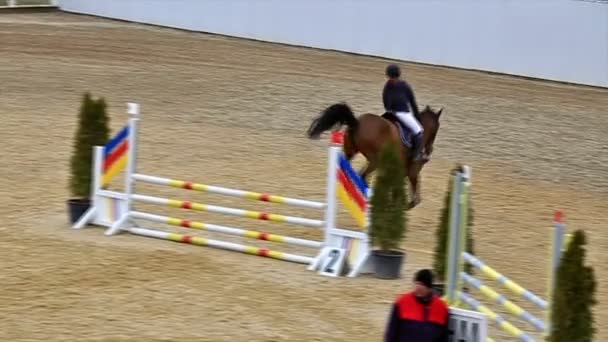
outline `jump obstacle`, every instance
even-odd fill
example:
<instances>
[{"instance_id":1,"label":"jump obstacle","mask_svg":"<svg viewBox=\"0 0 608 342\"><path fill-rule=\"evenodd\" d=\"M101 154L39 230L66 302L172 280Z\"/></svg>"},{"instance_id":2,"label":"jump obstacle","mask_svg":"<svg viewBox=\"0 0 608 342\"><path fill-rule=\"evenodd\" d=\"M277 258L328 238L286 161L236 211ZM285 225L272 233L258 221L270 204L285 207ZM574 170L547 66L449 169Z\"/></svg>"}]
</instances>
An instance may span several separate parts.
<instances>
[{"instance_id":1,"label":"jump obstacle","mask_svg":"<svg viewBox=\"0 0 608 342\"><path fill-rule=\"evenodd\" d=\"M325 202L320 202L247 191L141 174L136 169L139 104L128 103L128 111L130 117L126 126L104 146L94 146L93 160L92 205L72 228L79 229L89 224L107 227L105 235L113 235L123 231L136 235L202 246L212 247L309 265L308 270L318 270L321 275L340 276L345 266L349 277L355 277L365 270L370 252L369 239L367 232L368 200L371 190L353 169L341 152L342 132L333 132L328 153L327 189ZM169 207L208 212L311 227L324 230L324 241L316 241L175 218L134 210L136 202ZM281 215L164 198L135 193L136 182L203 192L324 211L323 220ZM281 252L224 241L161 231L139 227L135 220L161 223L182 228L201 230L248 238L313 248L317 251L314 257ZM363 231L355 231L335 228L338 205L336 199L340 199ZM105 189L121 171L125 171L124 192L119 192Z\"/></svg>"},{"instance_id":2,"label":"jump obstacle","mask_svg":"<svg viewBox=\"0 0 608 342\"><path fill-rule=\"evenodd\" d=\"M212 247L309 265L308 270L318 270L320 274L336 276L341 275L343 266L348 268L348 277L354 277L365 271L370 252L369 239L367 232L369 205L367 200L371 195L371 190L352 168L341 151L342 132L333 132L328 153L328 164L326 199L322 202L273 195L136 173L137 141L139 108L138 104L129 104L128 113L132 116L125 127L104 146L94 146L93 163L92 204L88 211L74 224L73 228L79 229L89 224L107 227L105 235L113 235L123 231L135 235L196 245ZM544 321L529 313L463 270L464 263L468 263L522 298L530 301L550 315L550 303L537 296L493 269L478 258L465 252L467 221L467 207L471 176L469 168L465 166L453 176L452 202L450 206L450 226L446 276L446 298L451 305L451 310L480 324L478 328L454 326L454 331L463 336L485 336L485 318L457 308L462 302L498 323L500 327L521 341L535 341L532 337L506 320L501 316L479 302L463 290L463 283L467 283L489 298L504 306L508 311L546 334L548 330L548 318ZM138 202L198 211L203 211L296 225L302 225L324 230L324 241L317 241L169 217L135 210L134 205ZM255 201L268 202L324 211L324 219L320 220L259 212L157 197L135 193L136 182L242 198ZM182 228L220 233L248 238L312 248L316 251L315 257L281 252L224 241L138 227L135 220L161 223ZM561 212L556 212L548 299L553 289L553 277L561 256L566 236ZM335 227L338 204L336 198L346 207L363 231L353 231ZM104 189L123 169L125 180L123 193Z\"/></svg>"},{"instance_id":3,"label":"jump obstacle","mask_svg":"<svg viewBox=\"0 0 608 342\"><path fill-rule=\"evenodd\" d=\"M452 195L450 207L450 229L448 237L448 250L447 257L445 297L450 305L458 307L461 302L466 304L473 309L486 314L489 319L493 320L504 330L521 341L535 341L535 339L521 329L510 323L506 319L478 301L463 290L464 282L477 290L490 300L502 305L508 312L514 315L522 321L529 324L537 331L547 336L549 331L549 320L551 309L550 303L529 291L492 268L476 257L465 251L466 239L468 227L468 200L471 183L471 173L469 167L464 166L453 176ZM547 298L552 298L552 293L554 289L554 278L561 256L570 236L565 233L565 226L562 211L556 211L554 217L553 241L550 254L551 264L549 268L549 280ZM541 319L520 307L473 276L463 271L465 262L469 264L506 288L522 299L526 300L545 311L545 318Z\"/></svg>"}]
</instances>

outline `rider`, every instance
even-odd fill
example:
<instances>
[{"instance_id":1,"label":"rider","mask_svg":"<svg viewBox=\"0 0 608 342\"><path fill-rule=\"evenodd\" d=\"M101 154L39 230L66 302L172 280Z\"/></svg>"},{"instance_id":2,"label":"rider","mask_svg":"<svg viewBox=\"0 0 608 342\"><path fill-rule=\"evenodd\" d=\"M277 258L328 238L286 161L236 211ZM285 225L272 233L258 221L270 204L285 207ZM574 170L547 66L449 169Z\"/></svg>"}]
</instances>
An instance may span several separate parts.
<instances>
[{"instance_id":1,"label":"rider","mask_svg":"<svg viewBox=\"0 0 608 342\"><path fill-rule=\"evenodd\" d=\"M414 160L418 161L423 159L423 148L422 144L423 128L416 118L419 114L418 108L413 91L409 84L400 78L401 72L400 67L394 64L389 64L386 69L386 75L388 78L383 90L383 102L386 111L394 113L401 123L410 129L414 136Z\"/></svg>"}]
</instances>

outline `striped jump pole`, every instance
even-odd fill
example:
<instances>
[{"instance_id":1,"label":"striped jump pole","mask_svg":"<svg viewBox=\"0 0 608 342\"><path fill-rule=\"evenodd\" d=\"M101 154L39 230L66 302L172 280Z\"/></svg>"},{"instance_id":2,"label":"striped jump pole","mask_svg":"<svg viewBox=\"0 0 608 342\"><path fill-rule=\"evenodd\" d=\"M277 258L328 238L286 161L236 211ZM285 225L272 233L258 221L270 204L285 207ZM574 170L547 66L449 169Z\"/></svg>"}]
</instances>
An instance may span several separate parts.
<instances>
[{"instance_id":1,"label":"striped jump pole","mask_svg":"<svg viewBox=\"0 0 608 342\"><path fill-rule=\"evenodd\" d=\"M314 248L321 248L323 244L322 242L297 238L241 229L237 228L205 223L158 215L134 211L130 213L131 218L139 219L181 227L201 230L245 237L254 239L295 245Z\"/></svg>"},{"instance_id":2,"label":"striped jump pole","mask_svg":"<svg viewBox=\"0 0 608 342\"><path fill-rule=\"evenodd\" d=\"M153 204L198 211L202 211L221 214L243 217L260 220L294 224L322 228L324 224L324 222L320 220L309 219L297 217L279 215L262 212L252 211L218 206L192 202L176 200L144 195L134 194L131 195L131 199L139 202Z\"/></svg>"},{"instance_id":3,"label":"striped jump pole","mask_svg":"<svg viewBox=\"0 0 608 342\"><path fill-rule=\"evenodd\" d=\"M133 177L135 180L147 183L167 186L184 189L230 196L244 198L252 200L275 203L314 209L325 209L326 205L325 203L286 197L254 192L228 188L185 181L140 174L134 174Z\"/></svg>"},{"instance_id":4,"label":"striped jump pole","mask_svg":"<svg viewBox=\"0 0 608 342\"><path fill-rule=\"evenodd\" d=\"M137 235L154 238L172 241L200 246L213 247L253 255L304 264L310 264L313 260L313 258L309 257L274 251L269 250L264 248L260 248L234 243L203 238L204 237L191 236L148 229L131 227L124 229L132 234Z\"/></svg>"},{"instance_id":5,"label":"striped jump pole","mask_svg":"<svg viewBox=\"0 0 608 342\"><path fill-rule=\"evenodd\" d=\"M487 297L502 305L512 314L529 323L535 327L538 331L544 332L546 328L545 323L541 320L495 291L491 288L485 285L479 280L462 271L461 276L465 282L471 285Z\"/></svg>"},{"instance_id":6,"label":"striped jump pole","mask_svg":"<svg viewBox=\"0 0 608 342\"><path fill-rule=\"evenodd\" d=\"M475 310L482 313L486 314L489 318L493 320L505 331L515 337L524 342L535 342L535 340L523 331L507 321L501 316L479 302L472 297L462 292L458 291L456 292L460 299Z\"/></svg>"},{"instance_id":7,"label":"striped jump pole","mask_svg":"<svg viewBox=\"0 0 608 342\"><path fill-rule=\"evenodd\" d=\"M548 303L544 300L511 280L487 265L477 258L467 252L463 252L462 255L463 260L473 266L517 295L531 302L542 309L548 309Z\"/></svg>"}]
</instances>

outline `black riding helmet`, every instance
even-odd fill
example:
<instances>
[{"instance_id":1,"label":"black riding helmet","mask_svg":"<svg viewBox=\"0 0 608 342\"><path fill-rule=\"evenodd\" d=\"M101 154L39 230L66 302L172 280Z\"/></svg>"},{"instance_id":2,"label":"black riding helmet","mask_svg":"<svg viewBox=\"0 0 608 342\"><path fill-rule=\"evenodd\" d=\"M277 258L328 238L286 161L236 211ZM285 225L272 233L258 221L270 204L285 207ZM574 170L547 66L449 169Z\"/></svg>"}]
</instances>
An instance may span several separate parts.
<instances>
[{"instance_id":1,"label":"black riding helmet","mask_svg":"<svg viewBox=\"0 0 608 342\"><path fill-rule=\"evenodd\" d=\"M386 76L393 78L397 78L400 77L401 73L401 71L398 65L394 64L391 64L387 66L386 71Z\"/></svg>"}]
</instances>

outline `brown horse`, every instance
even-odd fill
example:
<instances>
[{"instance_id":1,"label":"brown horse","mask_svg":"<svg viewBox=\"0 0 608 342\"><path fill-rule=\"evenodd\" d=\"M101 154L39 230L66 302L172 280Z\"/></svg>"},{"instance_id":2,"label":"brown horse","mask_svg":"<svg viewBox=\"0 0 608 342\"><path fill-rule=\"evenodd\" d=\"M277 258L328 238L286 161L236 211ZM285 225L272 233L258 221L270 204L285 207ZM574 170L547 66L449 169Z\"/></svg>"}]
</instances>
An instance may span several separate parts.
<instances>
[{"instance_id":1,"label":"brown horse","mask_svg":"<svg viewBox=\"0 0 608 342\"><path fill-rule=\"evenodd\" d=\"M424 161L418 162L414 161L408 147L401 142L395 116L390 113L386 113L381 116L369 113L361 115L358 120L348 105L344 103L339 103L330 106L314 119L307 132L309 138L318 139L322 133L338 126L344 125L348 126L344 139L343 147L346 158L350 160L359 152L364 155L369 163L358 172L367 183L367 178L377 167L380 151L384 144L389 140L401 146L401 156L404 163L405 173L410 182L413 197L408 206L409 210L419 204L421 200L419 189L418 176L426 161L430 160L433 150L433 145L440 126L439 121L443 108L436 113L427 105L417 118L424 130L422 142L424 147Z\"/></svg>"}]
</instances>

